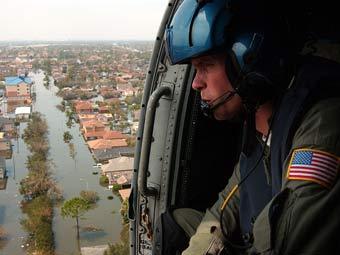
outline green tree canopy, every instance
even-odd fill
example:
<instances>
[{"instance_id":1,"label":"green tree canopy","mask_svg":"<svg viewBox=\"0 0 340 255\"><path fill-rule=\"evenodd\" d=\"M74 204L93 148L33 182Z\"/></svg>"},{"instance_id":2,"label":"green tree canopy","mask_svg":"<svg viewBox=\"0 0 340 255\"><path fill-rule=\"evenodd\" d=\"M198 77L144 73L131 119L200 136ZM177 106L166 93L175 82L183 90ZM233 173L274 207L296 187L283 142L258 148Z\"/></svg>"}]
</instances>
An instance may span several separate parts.
<instances>
[{"instance_id":1,"label":"green tree canopy","mask_svg":"<svg viewBox=\"0 0 340 255\"><path fill-rule=\"evenodd\" d=\"M68 217L75 218L76 220L77 238L79 241L79 217L85 214L91 207L90 203L86 200L80 197L76 197L69 200L65 201L61 209L61 214L63 218Z\"/></svg>"},{"instance_id":2,"label":"green tree canopy","mask_svg":"<svg viewBox=\"0 0 340 255\"><path fill-rule=\"evenodd\" d=\"M78 218L86 213L90 208L90 206L87 200L84 199L79 197L76 197L69 200L65 201L61 209L61 214L65 219L65 217Z\"/></svg>"}]
</instances>

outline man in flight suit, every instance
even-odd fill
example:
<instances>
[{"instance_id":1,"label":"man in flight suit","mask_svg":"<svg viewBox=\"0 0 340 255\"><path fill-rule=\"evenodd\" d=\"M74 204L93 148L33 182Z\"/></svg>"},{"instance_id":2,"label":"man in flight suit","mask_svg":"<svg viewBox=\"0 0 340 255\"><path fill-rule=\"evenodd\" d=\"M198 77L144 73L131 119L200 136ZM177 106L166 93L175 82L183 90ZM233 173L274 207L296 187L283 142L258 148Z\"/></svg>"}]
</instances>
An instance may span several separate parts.
<instances>
[{"instance_id":1,"label":"man in flight suit","mask_svg":"<svg viewBox=\"0 0 340 255\"><path fill-rule=\"evenodd\" d=\"M340 183L338 174L340 161L340 65L335 61L318 56L304 56L298 54L304 45L285 28L285 22L280 22L275 13L265 13L260 1L240 1L216 0L206 1L184 0L177 10L166 32L167 52L172 64L191 63L197 71L191 87L200 92L204 111L218 120L244 119L244 142L239 161L227 186L219 195L218 201L203 214L191 209L178 209L174 211L174 218L190 238L189 247L181 254L186 255L213 254L332 254L340 250L340 242L336 241L340 230ZM241 3L247 2L246 9ZM236 2L240 6L231 6Z\"/></svg>"}]
</instances>

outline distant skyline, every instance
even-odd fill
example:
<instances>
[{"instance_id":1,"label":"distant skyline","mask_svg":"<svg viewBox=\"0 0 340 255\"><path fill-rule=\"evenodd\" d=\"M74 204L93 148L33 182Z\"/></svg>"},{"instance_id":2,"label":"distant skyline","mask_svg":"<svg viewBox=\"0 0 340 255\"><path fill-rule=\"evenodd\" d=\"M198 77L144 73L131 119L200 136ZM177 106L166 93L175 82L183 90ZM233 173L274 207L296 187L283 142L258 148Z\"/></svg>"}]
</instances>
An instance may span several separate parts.
<instances>
[{"instance_id":1,"label":"distant skyline","mask_svg":"<svg viewBox=\"0 0 340 255\"><path fill-rule=\"evenodd\" d=\"M169 0L29 0L0 0L1 11L0 16L0 41L59 41L80 40L82 41L91 40L154 40L161 20Z\"/></svg>"}]
</instances>

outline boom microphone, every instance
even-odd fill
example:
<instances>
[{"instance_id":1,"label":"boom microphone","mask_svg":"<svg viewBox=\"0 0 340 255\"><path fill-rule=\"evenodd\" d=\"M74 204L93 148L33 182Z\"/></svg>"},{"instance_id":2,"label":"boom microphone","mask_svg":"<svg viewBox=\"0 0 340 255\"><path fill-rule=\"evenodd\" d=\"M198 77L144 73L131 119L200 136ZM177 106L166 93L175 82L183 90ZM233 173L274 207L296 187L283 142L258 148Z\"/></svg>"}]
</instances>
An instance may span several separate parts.
<instances>
[{"instance_id":1,"label":"boom microphone","mask_svg":"<svg viewBox=\"0 0 340 255\"><path fill-rule=\"evenodd\" d=\"M205 102L206 101L201 100L201 108L204 115L208 117L213 117L213 111L221 105L230 100L231 100L236 93L235 91L228 91L226 92L209 103Z\"/></svg>"}]
</instances>

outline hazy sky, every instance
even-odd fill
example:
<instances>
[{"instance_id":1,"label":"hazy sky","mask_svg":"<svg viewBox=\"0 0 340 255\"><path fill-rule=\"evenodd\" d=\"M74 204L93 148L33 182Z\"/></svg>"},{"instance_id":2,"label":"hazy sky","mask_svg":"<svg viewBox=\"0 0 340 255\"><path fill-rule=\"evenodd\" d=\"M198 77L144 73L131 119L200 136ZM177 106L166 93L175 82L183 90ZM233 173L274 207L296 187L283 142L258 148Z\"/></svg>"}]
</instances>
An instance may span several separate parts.
<instances>
[{"instance_id":1,"label":"hazy sky","mask_svg":"<svg viewBox=\"0 0 340 255\"><path fill-rule=\"evenodd\" d=\"M127 39L146 40L153 40L156 36L160 21L167 6L168 0L0 0L0 41L9 40L123 40Z\"/></svg>"}]
</instances>

